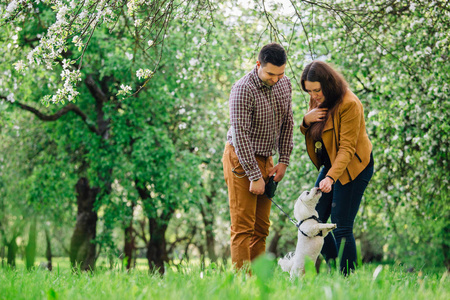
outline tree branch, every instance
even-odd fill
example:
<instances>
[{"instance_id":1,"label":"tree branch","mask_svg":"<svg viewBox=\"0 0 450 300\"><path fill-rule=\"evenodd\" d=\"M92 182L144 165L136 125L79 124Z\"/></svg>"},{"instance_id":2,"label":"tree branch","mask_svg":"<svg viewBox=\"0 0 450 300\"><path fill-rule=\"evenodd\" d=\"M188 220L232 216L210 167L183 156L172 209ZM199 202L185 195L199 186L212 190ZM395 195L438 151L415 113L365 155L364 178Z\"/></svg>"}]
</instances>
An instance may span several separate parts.
<instances>
[{"instance_id":1,"label":"tree branch","mask_svg":"<svg viewBox=\"0 0 450 300\"><path fill-rule=\"evenodd\" d=\"M108 133L109 119L104 120L105 114L103 110L104 103L106 103L108 99L107 92L102 90L96 83L92 74L88 74L85 80L85 83L95 100L97 119L98 133L105 138L108 138Z\"/></svg>"},{"instance_id":2,"label":"tree branch","mask_svg":"<svg viewBox=\"0 0 450 300\"><path fill-rule=\"evenodd\" d=\"M22 109L30 112L37 116L40 120L45 121L55 121L64 115L71 111L80 117L90 130L96 134L99 134L98 130L93 125L89 124L86 114L83 113L79 107L72 103L69 104L60 109L59 111L51 115L47 115L32 107L16 100L11 104L18 106ZM0 99L3 99L9 102L6 97L0 95Z\"/></svg>"}]
</instances>

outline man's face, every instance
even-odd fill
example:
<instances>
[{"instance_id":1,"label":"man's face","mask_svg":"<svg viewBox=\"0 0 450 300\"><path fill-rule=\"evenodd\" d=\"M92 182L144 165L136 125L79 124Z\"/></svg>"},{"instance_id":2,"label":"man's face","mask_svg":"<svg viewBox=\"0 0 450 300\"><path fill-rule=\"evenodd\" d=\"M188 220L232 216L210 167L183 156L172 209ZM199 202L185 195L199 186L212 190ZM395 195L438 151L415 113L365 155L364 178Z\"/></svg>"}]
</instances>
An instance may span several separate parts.
<instances>
[{"instance_id":1,"label":"man's face","mask_svg":"<svg viewBox=\"0 0 450 300\"><path fill-rule=\"evenodd\" d=\"M256 62L257 66L257 69L258 77L266 84L270 86L274 85L284 76L285 72L285 68L286 64L285 64L281 66L276 66L270 63L266 63L263 67L259 61Z\"/></svg>"}]
</instances>

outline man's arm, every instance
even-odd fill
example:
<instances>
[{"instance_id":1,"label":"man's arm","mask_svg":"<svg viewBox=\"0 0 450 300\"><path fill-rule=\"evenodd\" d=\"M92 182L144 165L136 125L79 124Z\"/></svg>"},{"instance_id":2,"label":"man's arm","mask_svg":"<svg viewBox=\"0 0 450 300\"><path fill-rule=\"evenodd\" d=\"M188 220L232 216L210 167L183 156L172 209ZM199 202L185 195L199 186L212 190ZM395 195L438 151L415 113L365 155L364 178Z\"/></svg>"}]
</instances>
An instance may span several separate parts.
<instances>
[{"instance_id":1,"label":"man's arm","mask_svg":"<svg viewBox=\"0 0 450 300\"><path fill-rule=\"evenodd\" d=\"M290 90L288 110L283 121L280 132L279 147L279 158L278 162L286 165L287 167L289 164L290 157L293 147L293 129L294 125L292 107L292 90L290 82L289 83Z\"/></svg>"},{"instance_id":2,"label":"man's arm","mask_svg":"<svg viewBox=\"0 0 450 300\"><path fill-rule=\"evenodd\" d=\"M251 119L253 107L254 97L245 85L235 85L232 89L229 100L230 112L230 118L233 136L233 142L237 156L246 174L251 181L262 178L262 175L254 155L254 151L249 138L249 134L251 126Z\"/></svg>"}]
</instances>

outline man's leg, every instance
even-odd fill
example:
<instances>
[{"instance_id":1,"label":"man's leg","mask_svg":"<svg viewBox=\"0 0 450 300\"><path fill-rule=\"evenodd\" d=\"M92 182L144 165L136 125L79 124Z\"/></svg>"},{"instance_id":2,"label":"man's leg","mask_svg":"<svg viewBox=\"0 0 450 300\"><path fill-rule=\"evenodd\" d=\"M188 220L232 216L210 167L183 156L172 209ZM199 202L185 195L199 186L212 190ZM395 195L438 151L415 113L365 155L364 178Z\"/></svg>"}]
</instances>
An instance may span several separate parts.
<instances>
[{"instance_id":1,"label":"man's leg","mask_svg":"<svg viewBox=\"0 0 450 300\"><path fill-rule=\"evenodd\" d=\"M242 267L245 261L251 261L250 249L251 239L254 233L257 196L249 192L250 182L238 160L236 153L235 155L234 147L227 143L224 153L223 160L224 175L228 188L231 223L231 254L232 262L238 269ZM233 168L235 173L232 172Z\"/></svg>"},{"instance_id":2,"label":"man's leg","mask_svg":"<svg viewBox=\"0 0 450 300\"><path fill-rule=\"evenodd\" d=\"M262 195L257 198L256 216L255 227L254 233L251 239L250 248L250 256L251 260L255 259L258 256L265 253L266 245L266 239L269 233L270 222L269 219L271 204L271 202L266 195Z\"/></svg>"},{"instance_id":3,"label":"man's leg","mask_svg":"<svg viewBox=\"0 0 450 300\"><path fill-rule=\"evenodd\" d=\"M269 219L271 206L271 202L269 198L265 195L260 195L257 197L256 212L256 218L255 222L254 233L251 240L250 247L250 254L251 260L255 259L258 256L265 253L266 247L266 239L269 234L270 221ZM264 179L267 181L269 172L273 167L273 161L272 157L266 158L256 157L257 160Z\"/></svg>"}]
</instances>

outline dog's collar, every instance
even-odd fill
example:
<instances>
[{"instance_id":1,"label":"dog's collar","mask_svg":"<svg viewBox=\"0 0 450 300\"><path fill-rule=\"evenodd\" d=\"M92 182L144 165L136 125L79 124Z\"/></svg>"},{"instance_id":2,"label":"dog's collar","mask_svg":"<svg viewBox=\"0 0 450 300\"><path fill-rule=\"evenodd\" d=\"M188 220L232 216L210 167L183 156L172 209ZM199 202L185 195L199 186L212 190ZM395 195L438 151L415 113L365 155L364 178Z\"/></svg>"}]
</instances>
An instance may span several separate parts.
<instances>
[{"instance_id":1,"label":"dog's collar","mask_svg":"<svg viewBox=\"0 0 450 300\"><path fill-rule=\"evenodd\" d=\"M307 220L313 219L317 221L318 223L322 223L320 219L317 217L313 215L314 216L312 216L301 221L297 224L298 229L304 236L309 237L311 236L309 236L300 229L301 224ZM318 231L320 232L315 236L322 236L322 231Z\"/></svg>"}]
</instances>

